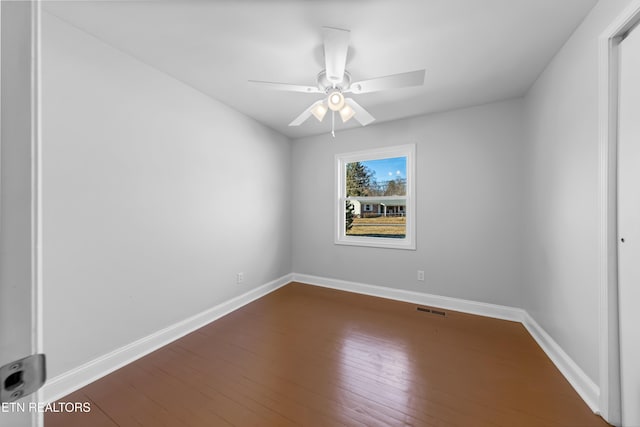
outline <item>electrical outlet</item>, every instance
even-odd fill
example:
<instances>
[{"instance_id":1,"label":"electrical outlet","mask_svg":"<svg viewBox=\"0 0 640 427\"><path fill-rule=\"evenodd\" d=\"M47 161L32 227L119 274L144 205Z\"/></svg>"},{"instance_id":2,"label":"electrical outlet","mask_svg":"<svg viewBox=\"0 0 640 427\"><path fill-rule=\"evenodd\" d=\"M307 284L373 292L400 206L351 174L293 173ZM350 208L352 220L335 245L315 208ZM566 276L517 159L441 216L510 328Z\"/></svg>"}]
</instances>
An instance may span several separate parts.
<instances>
[{"instance_id":1,"label":"electrical outlet","mask_svg":"<svg viewBox=\"0 0 640 427\"><path fill-rule=\"evenodd\" d=\"M244 281L244 274L243 272L239 272L238 274L237 272L237 276L236 278L237 284L242 284Z\"/></svg>"},{"instance_id":2,"label":"electrical outlet","mask_svg":"<svg viewBox=\"0 0 640 427\"><path fill-rule=\"evenodd\" d=\"M424 271L422 270L418 270L417 273L417 280L420 281L424 281L425 279L424 275Z\"/></svg>"}]
</instances>

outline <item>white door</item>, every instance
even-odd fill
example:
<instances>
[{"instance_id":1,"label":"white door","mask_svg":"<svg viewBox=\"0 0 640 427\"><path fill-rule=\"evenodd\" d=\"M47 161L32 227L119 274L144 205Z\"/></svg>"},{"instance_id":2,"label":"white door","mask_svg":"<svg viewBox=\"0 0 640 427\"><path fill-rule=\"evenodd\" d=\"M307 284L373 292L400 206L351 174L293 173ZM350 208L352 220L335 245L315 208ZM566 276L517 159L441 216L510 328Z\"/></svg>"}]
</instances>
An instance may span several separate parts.
<instances>
[{"instance_id":1,"label":"white door","mask_svg":"<svg viewBox=\"0 0 640 427\"><path fill-rule=\"evenodd\" d=\"M620 348L622 407L622 425L640 427L640 30L636 28L620 43L619 130L618 178L619 282Z\"/></svg>"},{"instance_id":2,"label":"white door","mask_svg":"<svg viewBox=\"0 0 640 427\"><path fill-rule=\"evenodd\" d=\"M0 8L0 199L0 401L0 426L34 426L41 422L41 416L33 406L35 395L29 395L30 371L29 362L22 359L37 352L36 327L34 316L35 287L34 220L35 205L33 195L34 191L32 133L35 127L32 122L34 114L32 96L35 86L32 77L32 28L34 5L30 2L12 2L0 1Z\"/></svg>"}]
</instances>

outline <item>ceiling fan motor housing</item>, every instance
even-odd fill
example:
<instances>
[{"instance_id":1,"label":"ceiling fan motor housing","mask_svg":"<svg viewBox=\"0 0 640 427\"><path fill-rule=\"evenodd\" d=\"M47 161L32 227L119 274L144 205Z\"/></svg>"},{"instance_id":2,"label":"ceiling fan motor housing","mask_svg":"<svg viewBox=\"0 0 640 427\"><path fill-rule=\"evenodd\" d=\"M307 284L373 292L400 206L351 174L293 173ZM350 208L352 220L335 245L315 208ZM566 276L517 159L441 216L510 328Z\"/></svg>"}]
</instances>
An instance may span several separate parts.
<instances>
[{"instance_id":1,"label":"ceiling fan motor housing","mask_svg":"<svg viewBox=\"0 0 640 427\"><path fill-rule=\"evenodd\" d=\"M351 82L351 76L349 72L345 70L341 83L337 81L334 88L334 82L330 81L327 76L326 70L322 70L317 76L317 80L318 88L328 94L331 90L336 89L343 91L347 90L350 86Z\"/></svg>"}]
</instances>

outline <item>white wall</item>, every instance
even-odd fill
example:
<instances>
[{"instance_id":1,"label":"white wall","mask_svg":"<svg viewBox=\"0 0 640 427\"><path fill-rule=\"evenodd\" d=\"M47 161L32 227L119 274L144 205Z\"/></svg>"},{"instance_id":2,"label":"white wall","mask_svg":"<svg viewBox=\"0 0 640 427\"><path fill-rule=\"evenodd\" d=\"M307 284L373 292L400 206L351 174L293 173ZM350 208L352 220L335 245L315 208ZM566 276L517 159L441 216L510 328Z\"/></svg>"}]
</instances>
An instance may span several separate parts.
<instances>
[{"instance_id":1,"label":"white wall","mask_svg":"<svg viewBox=\"0 0 640 427\"><path fill-rule=\"evenodd\" d=\"M307 274L512 306L520 306L522 214L521 210L523 130L521 100L511 100L472 108L384 123L347 131L338 131L334 141L329 134L295 140L292 149L293 197L293 270L297 273ZM408 143L415 143L417 147L417 251L412 251L334 245L334 154ZM425 282L416 281L417 270L425 270Z\"/></svg>"},{"instance_id":2,"label":"white wall","mask_svg":"<svg viewBox=\"0 0 640 427\"><path fill-rule=\"evenodd\" d=\"M598 38L631 1L625 0L601 0L578 28L531 88L525 99L525 112L527 133L525 210L526 216L525 277L523 296L524 307L584 371L597 383L598 379L598 213L597 209L598 165Z\"/></svg>"},{"instance_id":3,"label":"white wall","mask_svg":"<svg viewBox=\"0 0 640 427\"><path fill-rule=\"evenodd\" d=\"M290 272L290 142L287 138L44 12L42 44L43 187L44 333L50 378ZM246 284L235 285L235 274L243 270Z\"/></svg>"}]
</instances>

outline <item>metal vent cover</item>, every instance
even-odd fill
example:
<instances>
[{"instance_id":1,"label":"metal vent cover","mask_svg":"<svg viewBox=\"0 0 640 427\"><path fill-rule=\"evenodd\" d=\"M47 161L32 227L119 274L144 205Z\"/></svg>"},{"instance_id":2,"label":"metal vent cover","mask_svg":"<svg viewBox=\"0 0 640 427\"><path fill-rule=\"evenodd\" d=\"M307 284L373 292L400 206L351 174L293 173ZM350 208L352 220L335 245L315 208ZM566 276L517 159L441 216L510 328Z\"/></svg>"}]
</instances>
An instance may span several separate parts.
<instances>
[{"instance_id":1,"label":"metal vent cover","mask_svg":"<svg viewBox=\"0 0 640 427\"><path fill-rule=\"evenodd\" d=\"M446 317L446 312L442 310L426 307L421 307L419 306L415 308L418 311L429 313L436 315L443 316L441 317Z\"/></svg>"}]
</instances>

